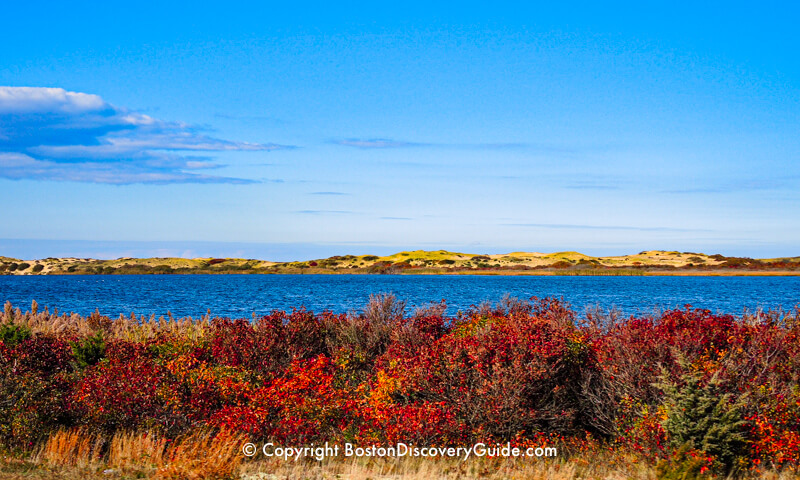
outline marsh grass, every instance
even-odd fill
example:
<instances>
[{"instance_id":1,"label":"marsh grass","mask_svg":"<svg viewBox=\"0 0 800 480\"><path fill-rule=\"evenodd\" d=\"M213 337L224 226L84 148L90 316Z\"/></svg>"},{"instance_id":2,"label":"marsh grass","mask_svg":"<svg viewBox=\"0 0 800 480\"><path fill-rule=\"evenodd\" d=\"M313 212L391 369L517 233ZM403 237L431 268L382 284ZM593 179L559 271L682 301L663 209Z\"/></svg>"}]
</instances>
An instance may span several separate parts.
<instances>
[{"instance_id":1,"label":"marsh grass","mask_svg":"<svg viewBox=\"0 0 800 480\"><path fill-rule=\"evenodd\" d=\"M82 427L54 432L31 454L30 463L51 473L65 474L62 478L82 478L95 472L103 472L106 477L110 475L138 478L171 479L221 479L236 478L244 457L241 452L241 446L247 441L246 437L238 434L205 430L196 430L171 442L151 432L118 432L109 439L91 433Z\"/></svg>"},{"instance_id":2,"label":"marsh grass","mask_svg":"<svg viewBox=\"0 0 800 480\"><path fill-rule=\"evenodd\" d=\"M152 315L148 317L143 315L138 317L132 313L129 317L121 315L115 319L102 315L97 311L87 316L82 316L76 313L59 313L57 310L51 313L47 308L42 312L38 311L38 306L34 300L31 310L23 312L19 307L15 308L9 301L5 303L4 310L0 317L0 325L9 324L25 327L35 334L41 334L71 336L85 338L101 332L104 337L133 341L143 341L160 335L179 336L192 340L203 338L211 328L211 315L204 315L198 318L188 317L176 318L170 314L166 317Z\"/></svg>"}]
</instances>

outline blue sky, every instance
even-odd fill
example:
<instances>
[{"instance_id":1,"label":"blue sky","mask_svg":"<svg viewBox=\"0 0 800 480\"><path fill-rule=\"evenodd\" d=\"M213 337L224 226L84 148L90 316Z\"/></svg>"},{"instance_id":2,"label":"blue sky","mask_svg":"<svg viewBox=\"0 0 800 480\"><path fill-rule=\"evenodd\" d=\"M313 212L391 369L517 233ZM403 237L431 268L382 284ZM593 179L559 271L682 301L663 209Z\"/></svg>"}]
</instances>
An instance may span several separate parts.
<instances>
[{"instance_id":1,"label":"blue sky","mask_svg":"<svg viewBox=\"0 0 800 480\"><path fill-rule=\"evenodd\" d=\"M660 249L765 257L800 255L800 35L795 24L800 8L790 2L753 4L633 3L452 4L308 3L292 8L283 3L139 2L122 7L75 2L61 4L15 2L5 6L0 48L0 254L27 258L63 255L110 257L133 255L246 256L285 260L353 253L385 253L408 249L449 249L479 253L574 250L602 256Z\"/></svg>"}]
</instances>

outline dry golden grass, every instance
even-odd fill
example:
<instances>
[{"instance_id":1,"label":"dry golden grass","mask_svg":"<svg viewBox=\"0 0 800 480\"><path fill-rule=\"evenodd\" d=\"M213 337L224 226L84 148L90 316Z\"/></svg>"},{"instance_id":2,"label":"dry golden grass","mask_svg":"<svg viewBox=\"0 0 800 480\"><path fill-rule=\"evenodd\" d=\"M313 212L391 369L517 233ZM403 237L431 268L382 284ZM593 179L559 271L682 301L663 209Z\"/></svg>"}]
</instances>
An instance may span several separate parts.
<instances>
[{"instance_id":1,"label":"dry golden grass","mask_svg":"<svg viewBox=\"0 0 800 480\"><path fill-rule=\"evenodd\" d=\"M29 462L34 466L33 477L23 476L18 478L88 478L100 472L107 478L112 475L130 478L149 478L167 480L233 479L239 477L239 470L244 458L241 448L248 438L237 434L196 431L171 443L148 432L122 432L115 434L109 441L82 428L75 428L54 432L32 455ZM8 459L0 472L0 478L9 478L7 468L12 465L20 469L18 463Z\"/></svg>"},{"instance_id":2,"label":"dry golden grass","mask_svg":"<svg viewBox=\"0 0 800 480\"><path fill-rule=\"evenodd\" d=\"M164 439L149 433L120 432L114 435L110 442L106 464L111 467L125 469L156 468L161 465L165 465L165 456L168 442Z\"/></svg>"},{"instance_id":3,"label":"dry golden grass","mask_svg":"<svg viewBox=\"0 0 800 480\"><path fill-rule=\"evenodd\" d=\"M52 465L63 465L84 467L102 462L103 439L91 434L84 429L78 428L58 431L51 435L41 447L33 455L34 462Z\"/></svg>"},{"instance_id":4,"label":"dry golden grass","mask_svg":"<svg viewBox=\"0 0 800 480\"><path fill-rule=\"evenodd\" d=\"M196 432L178 441L167 449L166 456L166 463L159 467L153 478L181 480L208 479L225 479L238 477L238 471L244 457L241 451L242 445L248 441L243 435L224 433Z\"/></svg>"},{"instance_id":5,"label":"dry golden grass","mask_svg":"<svg viewBox=\"0 0 800 480\"><path fill-rule=\"evenodd\" d=\"M14 308L10 302L5 302L4 311L0 315L0 324L13 322L18 325L25 326L35 333L84 337L100 332L107 338L116 338L134 341L142 341L160 335L177 335L190 340L196 340L203 337L210 327L211 319L208 314L198 318L174 318L171 314L167 317L143 316L137 317L133 314L129 317L121 316L112 319L96 312L88 316L82 316L75 313L67 314L56 311L51 313L46 308L44 312L38 311L38 305L34 300L30 310L24 312L19 308Z\"/></svg>"},{"instance_id":6,"label":"dry golden grass","mask_svg":"<svg viewBox=\"0 0 800 480\"><path fill-rule=\"evenodd\" d=\"M243 436L199 431L179 439L172 444L149 433L118 433L107 442L81 428L56 432L36 451L28 463L8 457L0 459L0 479L66 479L136 478L201 480L209 479L276 480L280 479L339 480L548 480L596 479L613 480L655 480L659 477L653 467L635 456L604 450L564 458L534 459L508 459L474 458L464 461L455 459L393 458L333 458L319 462L314 460L246 459L239 450L247 439ZM750 479L785 480L798 477L796 472L768 472L745 476Z\"/></svg>"}]
</instances>

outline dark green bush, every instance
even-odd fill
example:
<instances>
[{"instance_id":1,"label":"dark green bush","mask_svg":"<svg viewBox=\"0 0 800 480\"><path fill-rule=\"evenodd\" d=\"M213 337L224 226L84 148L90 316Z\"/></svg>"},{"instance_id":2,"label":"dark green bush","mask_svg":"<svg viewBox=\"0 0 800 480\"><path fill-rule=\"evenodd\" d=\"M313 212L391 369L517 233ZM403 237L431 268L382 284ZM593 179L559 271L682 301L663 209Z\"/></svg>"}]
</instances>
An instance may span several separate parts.
<instances>
[{"instance_id":1,"label":"dark green bush","mask_svg":"<svg viewBox=\"0 0 800 480\"><path fill-rule=\"evenodd\" d=\"M30 329L24 326L11 323L0 325L0 339L6 346L15 346L21 343L31 337L32 333Z\"/></svg>"},{"instance_id":2,"label":"dark green bush","mask_svg":"<svg viewBox=\"0 0 800 480\"><path fill-rule=\"evenodd\" d=\"M44 269L44 265L40 264L35 264L32 270L36 273L40 272Z\"/></svg>"},{"instance_id":3,"label":"dark green bush","mask_svg":"<svg viewBox=\"0 0 800 480\"><path fill-rule=\"evenodd\" d=\"M100 332L77 342L71 342L72 352L78 367L82 369L95 364L105 357L106 349L106 343Z\"/></svg>"},{"instance_id":4,"label":"dark green bush","mask_svg":"<svg viewBox=\"0 0 800 480\"><path fill-rule=\"evenodd\" d=\"M669 435L671 443L677 447L683 446L705 452L714 457L726 473L730 473L736 464L737 459L746 454L746 424L736 402L732 401L730 394L723 393L720 382L716 376L704 383L698 373L690 372L681 376L680 385L662 380L660 386L666 394L667 417L664 422L664 426Z\"/></svg>"}]
</instances>

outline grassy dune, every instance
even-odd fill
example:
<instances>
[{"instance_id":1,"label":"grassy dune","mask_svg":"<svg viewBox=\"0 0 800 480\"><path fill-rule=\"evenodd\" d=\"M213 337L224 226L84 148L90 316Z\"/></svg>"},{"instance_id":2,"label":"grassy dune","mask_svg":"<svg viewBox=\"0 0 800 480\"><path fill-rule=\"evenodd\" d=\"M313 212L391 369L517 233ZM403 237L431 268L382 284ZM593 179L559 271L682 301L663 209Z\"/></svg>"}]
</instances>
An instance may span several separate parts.
<instances>
[{"instance_id":1,"label":"grassy dune","mask_svg":"<svg viewBox=\"0 0 800 480\"><path fill-rule=\"evenodd\" d=\"M618 256L594 257L571 251L550 253L516 252L505 254L476 254L444 251L416 251L399 252L388 256L366 255L348 255L302 261L280 262L252 259L226 258L122 258L111 260L102 260L83 258L53 258L28 260L0 257L0 274L24 275L47 274L190 274L194 273L221 274L339 273L490 274L579 275L689 275L698 274L721 275L800 275L800 257L755 259L672 251L644 251L637 254Z\"/></svg>"}]
</instances>

